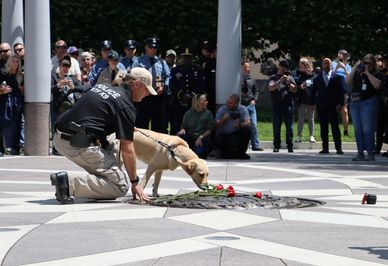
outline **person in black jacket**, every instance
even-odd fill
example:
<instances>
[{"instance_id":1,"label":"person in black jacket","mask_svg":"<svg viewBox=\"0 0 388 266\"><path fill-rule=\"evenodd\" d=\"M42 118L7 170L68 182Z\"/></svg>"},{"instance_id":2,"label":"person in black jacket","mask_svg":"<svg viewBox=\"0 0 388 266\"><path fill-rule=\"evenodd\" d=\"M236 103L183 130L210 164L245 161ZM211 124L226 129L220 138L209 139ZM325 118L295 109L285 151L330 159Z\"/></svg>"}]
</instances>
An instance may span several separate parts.
<instances>
[{"instance_id":1,"label":"person in black jacket","mask_svg":"<svg viewBox=\"0 0 388 266\"><path fill-rule=\"evenodd\" d=\"M332 75L332 72L330 68L331 60L328 58L324 58L322 64L322 72L313 79L313 84L310 97L310 104L317 109L320 126L320 131L322 142L322 150L318 153L323 154L329 154L328 126L330 122L331 128L337 154L343 154L341 146L341 135L339 127L338 114L344 103L344 93L346 90L346 82L343 76L339 75Z\"/></svg>"}]
</instances>

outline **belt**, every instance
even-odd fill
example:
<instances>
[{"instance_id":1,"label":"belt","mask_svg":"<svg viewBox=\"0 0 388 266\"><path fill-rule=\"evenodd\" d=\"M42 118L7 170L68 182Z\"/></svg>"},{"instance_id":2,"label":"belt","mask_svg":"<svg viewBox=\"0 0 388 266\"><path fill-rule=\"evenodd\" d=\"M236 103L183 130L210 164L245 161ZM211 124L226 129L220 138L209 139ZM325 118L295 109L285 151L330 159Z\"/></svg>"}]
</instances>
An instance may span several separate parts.
<instances>
[{"instance_id":1,"label":"belt","mask_svg":"<svg viewBox=\"0 0 388 266\"><path fill-rule=\"evenodd\" d=\"M67 133L59 131L58 129L57 132L59 134L60 138L66 140L70 141L70 137L71 135Z\"/></svg>"}]
</instances>

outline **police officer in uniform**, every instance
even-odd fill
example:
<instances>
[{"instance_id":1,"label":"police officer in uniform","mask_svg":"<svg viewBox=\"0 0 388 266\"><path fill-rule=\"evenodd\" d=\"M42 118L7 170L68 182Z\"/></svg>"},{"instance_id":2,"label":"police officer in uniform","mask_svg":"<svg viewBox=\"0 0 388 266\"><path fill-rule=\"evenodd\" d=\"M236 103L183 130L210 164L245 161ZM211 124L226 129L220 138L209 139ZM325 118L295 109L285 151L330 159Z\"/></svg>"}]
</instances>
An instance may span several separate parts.
<instances>
[{"instance_id":1,"label":"police officer in uniform","mask_svg":"<svg viewBox=\"0 0 388 266\"><path fill-rule=\"evenodd\" d=\"M53 139L56 149L63 155L86 170L89 174L69 174L62 172L51 174L50 179L56 190L56 199L64 204L73 203L72 196L77 197L96 199L110 199L125 196L129 188L128 181L132 184L132 193L134 200L138 195L141 201L148 201L149 199L139 184L139 179L136 173L136 156L133 143L133 137L136 115L136 110L132 102L139 102L148 95L157 95L152 86L152 76L148 71L142 68L134 68L124 77L116 82L122 85L113 86L109 84L99 84L88 91L71 109L60 116L57 121L57 129ZM125 170L121 168L124 163Z\"/></svg>"},{"instance_id":2,"label":"police officer in uniform","mask_svg":"<svg viewBox=\"0 0 388 266\"><path fill-rule=\"evenodd\" d=\"M109 53L112 49L112 42L109 40L105 40L100 43L101 51L101 57L102 59L98 61L93 65L92 69L89 74L89 79L91 86L95 85L99 77L99 76L103 70L108 68L109 67L108 60L109 60L108 55ZM126 71L125 67L119 62L117 66L120 70Z\"/></svg>"},{"instance_id":3,"label":"police officer in uniform","mask_svg":"<svg viewBox=\"0 0 388 266\"><path fill-rule=\"evenodd\" d=\"M139 58L135 56L136 52L136 48L137 42L134 40L128 40L124 42L124 47L125 57L123 57L120 59L120 63L122 63L127 70L129 70L133 68L133 66L138 59Z\"/></svg>"},{"instance_id":4,"label":"police officer in uniform","mask_svg":"<svg viewBox=\"0 0 388 266\"><path fill-rule=\"evenodd\" d=\"M170 72L169 68L164 60L156 56L157 49L159 46L159 38L148 38L145 42L145 55L138 58L138 62L134 63L133 67L141 67L147 69L152 74L153 82L153 86L157 92L157 96L151 96L147 97L141 102L136 105L138 112L136 123L136 127L149 129L149 124L151 121L151 130L163 133L167 133L168 119L167 121L168 95L170 94L169 87Z\"/></svg>"},{"instance_id":5,"label":"police officer in uniform","mask_svg":"<svg viewBox=\"0 0 388 266\"><path fill-rule=\"evenodd\" d=\"M172 95L173 113L171 126L171 130L170 134L175 135L180 129L184 113L190 109L193 95L198 94L204 93L204 86L205 82L203 73L200 68L192 63L192 59L193 55L190 52L188 48L186 48L184 53L181 54L182 63L171 70L170 88Z\"/></svg>"}]
</instances>

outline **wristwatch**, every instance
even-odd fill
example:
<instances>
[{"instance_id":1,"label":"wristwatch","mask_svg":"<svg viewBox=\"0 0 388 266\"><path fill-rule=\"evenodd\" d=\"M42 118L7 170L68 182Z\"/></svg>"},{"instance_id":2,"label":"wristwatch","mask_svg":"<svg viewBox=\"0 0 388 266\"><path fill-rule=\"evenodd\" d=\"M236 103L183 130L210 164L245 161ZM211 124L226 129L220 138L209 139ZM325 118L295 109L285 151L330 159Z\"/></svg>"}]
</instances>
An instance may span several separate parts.
<instances>
[{"instance_id":1,"label":"wristwatch","mask_svg":"<svg viewBox=\"0 0 388 266\"><path fill-rule=\"evenodd\" d=\"M138 183L140 179L139 178L137 175L135 179L136 180L132 180L130 179L131 184L133 184Z\"/></svg>"}]
</instances>

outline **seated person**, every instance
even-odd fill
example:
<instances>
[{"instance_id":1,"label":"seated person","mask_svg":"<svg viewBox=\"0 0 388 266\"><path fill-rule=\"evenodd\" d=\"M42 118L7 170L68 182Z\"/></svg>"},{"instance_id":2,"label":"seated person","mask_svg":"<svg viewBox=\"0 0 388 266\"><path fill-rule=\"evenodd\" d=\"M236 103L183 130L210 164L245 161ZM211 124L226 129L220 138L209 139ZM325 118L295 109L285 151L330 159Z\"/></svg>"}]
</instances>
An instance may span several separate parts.
<instances>
[{"instance_id":1,"label":"seated person","mask_svg":"<svg viewBox=\"0 0 388 266\"><path fill-rule=\"evenodd\" d=\"M214 119L211 113L207 108L208 102L205 94L196 94L192 99L192 106L190 110L186 111L183 117L181 128L177 135L184 139L189 145L192 150L201 158L204 159L207 157L210 145L210 137L211 133L214 128Z\"/></svg>"},{"instance_id":2,"label":"seated person","mask_svg":"<svg viewBox=\"0 0 388 266\"><path fill-rule=\"evenodd\" d=\"M227 100L226 105L221 106L216 113L216 139L217 157L224 159L250 159L250 156L246 152L250 138L250 117L247 108L239 103L240 99L239 95L235 94L231 94Z\"/></svg>"}]
</instances>

